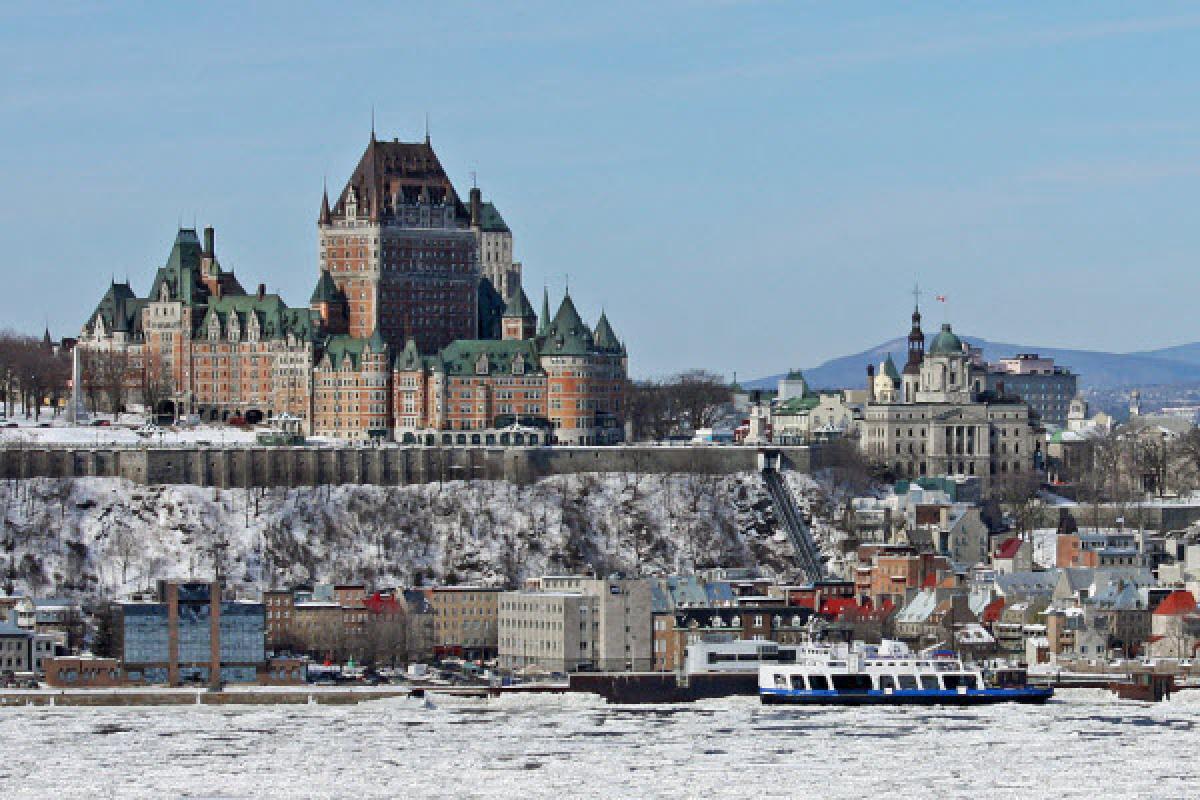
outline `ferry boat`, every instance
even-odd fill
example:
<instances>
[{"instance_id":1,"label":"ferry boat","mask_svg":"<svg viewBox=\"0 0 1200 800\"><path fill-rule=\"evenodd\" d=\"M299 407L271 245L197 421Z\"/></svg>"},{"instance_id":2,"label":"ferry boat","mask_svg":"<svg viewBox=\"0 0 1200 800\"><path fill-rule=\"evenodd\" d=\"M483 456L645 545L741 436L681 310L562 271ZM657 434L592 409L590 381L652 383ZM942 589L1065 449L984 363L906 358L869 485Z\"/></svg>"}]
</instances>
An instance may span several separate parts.
<instances>
[{"instance_id":1,"label":"ferry boat","mask_svg":"<svg viewBox=\"0 0 1200 800\"><path fill-rule=\"evenodd\" d=\"M810 644L798 647L794 664L764 664L759 671L759 694L763 704L856 705L970 705L1006 702L1042 703L1053 697L1053 689L1032 687L1026 683L1024 671L1012 670L992 675L989 682L979 669L965 667L958 656L948 651L924 651L915 654L903 642L884 640L880 645Z\"/></svg>"}]
</instances>

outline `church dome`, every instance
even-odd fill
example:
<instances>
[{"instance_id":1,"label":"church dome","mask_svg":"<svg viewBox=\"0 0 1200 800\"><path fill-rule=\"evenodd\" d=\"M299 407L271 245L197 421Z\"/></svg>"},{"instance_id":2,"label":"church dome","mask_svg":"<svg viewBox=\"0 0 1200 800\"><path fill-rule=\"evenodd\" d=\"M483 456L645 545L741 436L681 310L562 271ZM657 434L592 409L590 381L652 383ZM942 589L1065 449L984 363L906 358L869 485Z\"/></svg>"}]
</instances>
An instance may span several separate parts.
<instances>
[{"instance_id":1,"label":"church dome","mask_svg":"<svg viewBox=\"0 0 1200 800\"><path fill-rule=\"evenodd\" d=\"M932 340L929 351L929 355L943 355L962 354L964 350L963 344L957 335L952 332L951 327L948 323L944 323L940 331Z\"/></svg>"}]
</instances>

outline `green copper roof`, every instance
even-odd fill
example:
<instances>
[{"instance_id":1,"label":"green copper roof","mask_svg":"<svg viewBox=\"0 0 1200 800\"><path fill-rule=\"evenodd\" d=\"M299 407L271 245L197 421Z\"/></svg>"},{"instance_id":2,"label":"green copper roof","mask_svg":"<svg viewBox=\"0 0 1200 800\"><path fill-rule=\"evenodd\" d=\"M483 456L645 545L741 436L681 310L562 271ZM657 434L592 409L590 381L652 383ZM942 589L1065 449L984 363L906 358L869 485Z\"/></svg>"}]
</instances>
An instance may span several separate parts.
<instances>
[{"instance_id":1,"label":"green copper roof","mask_svg":"<svg viewBox=\"0 0 1200 800\"><path fill-rule=\"evenodd\" d=\"M785 380L790 381L805 380L802 372L798 369L791 369L785 377Z\"/></svg>"},{"instance_id":2,"label":"green copper roof","mask_svg":"<svg viewBox=\"0 0 1200 800\"><path fill-rule=\"evenodd\" d=\"M928 351L930 355L963 354L963 349L962 341L952 332L950 324L944 323L941 328L940 332L934 337Z\"/></svg>"},{"instance_id":3,"label":"green copper roof","mask_svg":"<svg viewBox=\"0 0 1200 800\"><path fill-rule=\"evenodd\" d=\"M606 312L602 312L594 333L594 341L596 348L604 351L618 353L623 351L623 346L616 336L606 316Z\"/></svg>"},{"instance_id":4,"label":"green copper roof","mask_svg":"<svg viewBox=\"0 0 1200 800\"><path fill-rule=\"evenodd\" d=\"M404 348L397 358L394 365L394 370L410 372L420 370L423 366L423 362L414 340L411 338L407 340Z\"/></svg>"},{"instance_id":5,"label":"green copper roof","mask_svg":"<svg viewBox=\"0 0 1200 800\"><path fill-rule=\"evenodd\" d=\"M776 406L772 413L778 415L793 415L806 414L818 406L820 402L819 396L813 395L807 395L803 397L794 397Z\"/></svg>"},{"instance_id":6,"label":"green copper roof","mask_svg":"<svg viewBox=\"0 0 1200 800\"><path fill-rule=\"evenodd\" d=\"M485 202L481 204L480 215L480 227L482 231L487 232L509 233L510 230L497 209L491 202Z\"/></svg>"},{"instance_id":7,"label":"green copper roof","mask_svg":"<svg viewBox=\"0 0 1200 800\"><path fill-rule=\"evenodd\" d=\"M548 296L548 289L544 288L542 307L537 330L537 335L541 337L545 336L547 332L550 320Z\"/></svg>"},{"instance_id":8,"label":"green copper roof","mask_svg":"<svg viewBox=\"0 0 1200 800\"><path fill-rule=\"evenodd\" d=\"M360 368L364 354L378 354L386 352L386 348L381 337L377 338L377 332L369 338L363 338L340 334L328 337L324 345L324 351L329 360L330 367L335 370L340 370L348 357L351 369L356 370Z\"/></svg>"},{"instance_id":9,"label":"green copper roof","mask_svg":"<svg viewBox=\"0 0 1200 800\"><path fill-rule=\"evenodd\" d=\"M327 269L322 269L318 281L310 299L310 304L327 303L339 302L344 296L332 278L330 273Z\"/></svg>"},{"instance_id":10,"label":"green copper roof","mask_svg":"<svg viewBox=\"0 0 1200 800\"><path fill-rule=\"evenodd\" d=\"M574 305L569 294L566 294L558 311L548 328L543 344L543 352L552 355L587 355L594 350L593 334L583 322Z\"/></svg>"},{"instance_id":11,"label":"green copper roof","mask_svg":"<svg viewBox=\"0 0 1200 800\"><path fill-rule=\"evenodd\" d=\"M889 353L880 368L882 373L888 377L894 382L900 382L900 375L894 362L891 354Z\"/></svg>"},{"instance_id":12,"label":"green copper roof","mask_svg":"<svg viewBox=\"0 0 1200 800\"><path fill-rule=\"evenodd\" d=\"M504 312L505 317L532 318L535 316L531 305L522 287L517 287L517 292L506 304Z\"/></svg>"},{"instance_id":13,"label":"green copper roof","mask_svg":"<svg viewBox=\"0 0 1200 800\"><path fill-rule=\"evenodd\" d=\"M448 345L437 355L446 375L458 376L514 374L513 364L519 359L522 374L541 373L536 344L530 340L457 340Z\"/></svg>"},{"instance_id":14,"label":"green copper roof","mask_svg":"<svg viewBox=\"0 0 1200 800\"><path fill-rule=\"evenodd\" d=\"M136 297L129 284L113 282L98 304L89 321L93 324L97 318L102 318L106 331L133 332L141 329L141 310L145 305L145 301Z\"/></svg>"}]
</instances>

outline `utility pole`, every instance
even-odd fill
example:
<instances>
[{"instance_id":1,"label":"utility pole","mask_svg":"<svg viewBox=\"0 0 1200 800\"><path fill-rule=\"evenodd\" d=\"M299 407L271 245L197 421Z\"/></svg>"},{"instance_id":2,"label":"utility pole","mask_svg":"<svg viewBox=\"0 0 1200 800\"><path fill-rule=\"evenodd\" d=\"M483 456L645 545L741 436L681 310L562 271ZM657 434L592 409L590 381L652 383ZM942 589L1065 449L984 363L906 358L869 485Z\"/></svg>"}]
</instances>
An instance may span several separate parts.
<instances>
[{"instance_id":1,"label":"utility pole","mask_svg":"<svg viewBox=\"0 0 1200 800\"><path fill-rule=\"evenodd\" d=\"M222 690L221 665L221 649L220 626L223 576L221 569L223 554L228 545L222 534L218 533L214 539L211 547L214 567L214 581L210 590L210 645L209 690L218 691Z\"/></svg>"}]
</instances>

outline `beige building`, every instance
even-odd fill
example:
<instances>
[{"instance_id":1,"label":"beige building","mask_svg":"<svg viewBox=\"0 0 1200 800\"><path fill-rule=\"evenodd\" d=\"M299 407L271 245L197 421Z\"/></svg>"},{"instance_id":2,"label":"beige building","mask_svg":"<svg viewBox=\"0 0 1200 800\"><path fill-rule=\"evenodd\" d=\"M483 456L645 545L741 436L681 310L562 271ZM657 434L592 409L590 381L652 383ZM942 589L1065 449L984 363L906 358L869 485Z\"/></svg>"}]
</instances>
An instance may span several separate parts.
<instances>
[{"instance_id":1,"label":"beige building","mask_svg":"<svg viewBox=\"0 0 1200 800\"><path fill-rule=\"evenodd\" d=\"M531 582L525 591L505 592L499 599L499 664L501 668L517 670L535 666L548 672L568 672L586 669L609 671L643 671L652 668L651 592L646 580L600 579L579 576L549 576Z\"/></svg>"},{"instance_id":2,"label":"beige building","mask_svg":"<svg viewBox=\"0 0 1200 800\"><path fill-rule=\"evenodd\" d=\"M434 649L443 653L451 653L460 649L463 656L469 658L490 658L496 654L497 642L497 620L498 602L501 592L499 588L469 586L434 587L430 601L434 616Z\"/></svg>"},{"instance_id":3,"label":"beige building","mask_svg":"<svg viewBox=\"0 0 1200 800\"><path fill-rule=\"evenodd\" d=\"M900 374L889 356L881 365L877 376L873 367L868 367L868 398L860 433L860 443L866 455L875 462L890 465L898 476L977 475L986 484L1008 474L1027 472L1033 468L1040 443L1031 424L1027 403L998 398L985 390L985 374L972 364L969 350L947 323L933 339L926 354L919 311L915 311L909 339L908 361Z\"/></svg>"}]
</instances>

